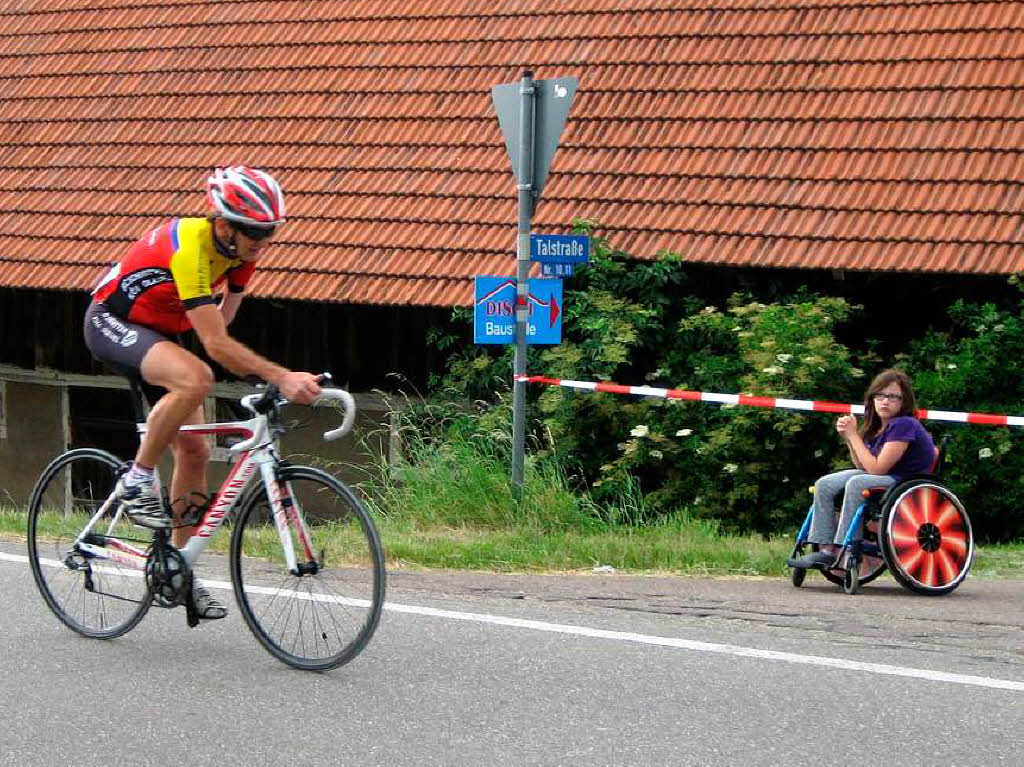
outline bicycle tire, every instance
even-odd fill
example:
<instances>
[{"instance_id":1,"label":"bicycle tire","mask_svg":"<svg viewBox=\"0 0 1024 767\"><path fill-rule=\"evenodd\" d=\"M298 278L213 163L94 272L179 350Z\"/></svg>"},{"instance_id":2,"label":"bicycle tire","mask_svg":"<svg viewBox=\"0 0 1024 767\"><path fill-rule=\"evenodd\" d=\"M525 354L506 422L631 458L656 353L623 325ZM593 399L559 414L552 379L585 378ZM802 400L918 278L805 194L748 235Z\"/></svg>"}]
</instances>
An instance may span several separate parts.
<instances>
[{"instance_id":1,"label":"bicycle tire","mask_svg":"<svg viewBox=\"0 0 1024 767\"><path fill-rule=\"evenodd\" d=\"M28 512L28 557L35 581L47 605L60 621L75 632L92 638L111 639L125 634L140 622L151 606L151 596L141 571L124 565L113 559L104 560L102 565L94 566L95 558L75 552L75 539L112 491L122 462L108 452L91 448L82 448L66 452L55 459L44 469L31 494ZM97 545L126 544L137 550L147 551L152 543L153 532L136 526L123 517L112 526L113 517L108 513L96 528L103 535L95 541Z\"/></svg>"},{"instance_id":2,"label":"bicycle tire","mask_svg":"<svg viewBox=\"0 0 1024 767\"><path fill-rule=\"evenodd\" d=\"M279 469L278 480L288 484L289 494L305 520L310 533L312 557L300 543L292 525L292 545L300 565L317 564L315 574L294 575L288 572L264 486L260 485L244 500L235 524L230 547L230 566L236 602L247 625L262 646L284 663L303 670L329 670L349 662L364 649L377 628L384 600L386 576L384 554L375 525L364 505L346 485L328 473L311 467L290 466ZM304 616L310 618L311 626L301 626ZM329 629L338 633L336 637L328 637ZM276 630L283 617L284 627Z\"/></svg>"}]
</instances>

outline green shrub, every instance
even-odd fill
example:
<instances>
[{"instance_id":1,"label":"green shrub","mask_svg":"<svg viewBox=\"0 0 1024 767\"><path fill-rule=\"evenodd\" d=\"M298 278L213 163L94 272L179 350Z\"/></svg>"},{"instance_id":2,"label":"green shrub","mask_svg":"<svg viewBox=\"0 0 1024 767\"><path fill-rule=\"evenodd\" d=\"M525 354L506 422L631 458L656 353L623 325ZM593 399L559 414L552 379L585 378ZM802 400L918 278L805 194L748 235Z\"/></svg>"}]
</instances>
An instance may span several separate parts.
<instances>
[{"instance_id":1,"label":"green shrub","mask_svg":"<svg viewBox=\"0 0 1024 767\"><path fill-rule=\"evenodd\" d=\"M773 532L792 526L807 509L806 486L844 454L833 428L834 416L739 406L670 402L629 404L620 406L640 419L619 448L619 457L605 466L605 472L630 472L648 479L652 506L665 511L687 507L696 515L719 519L727 530ZM854 367L851 352L833 339L834 326L847 320L853 311L842 299L805 297L791 302L767 305L736 296L725 312L709 306L679 324L679 340L663 363L676 373L675 388L796 398L845 399L862 387L863 372Z\"/></svg>"},{"instance_id":2,"label":"green shrub","mask_svg":"<svg viewBox=\"0 0 1024 767\"><path fill-rule=\"evenodd\" d=\"M710 297L711 287L691 281L680 258L667 253L657 261L637 261L593 236L593 261L565 286L563 344L529 351L528 372L552 377L662 386L691 390L859 403L870 378L882 368L898 363L913 376L922 407L1014 413L1024 412L1024 305L1010 308L957 302L949 311L948 327L934 328L902 350L860 333L861 307L772 280L753 293L734 294L723 306ZM729 531L790 532L802 519L810 500L806 488L822 473L851 466L847 452L834 430L835 415L694 403L534 386L528 388L530 452L538 466L549 460L561 468L564 487L590 499L600 519L644 524L684 510L692 516L717 520ZM952 435L946 476L964 500L980 538L1007 540L1024 537L1024 431L977 426L950 426L927 422L934 436ZM512 347L485 348L465 346L452 336L435 339L452 350L448 374L437 385L447 398L478 401L480 428L503 431L500 413L507 413L512 365Z\"/></svg>"},{"instance_id":3,"label":"green shrub","mask_svg":"<svg viewBox=\"0 0 1024 767\"><path fill-rule=\"evenodd\" d=\"M919 407L961 411L1023 414L1024 406L1024 302L1012 312L989 304L978 305L958 301L948 311L954 326L947 332L930 332L900 357L914 381ZM944 436L949 438L944 475L968 510L977 538L1007 541L1024 537L1024 429L959 424L934 421L924 423L937 441Z\"/></svg>"}]
</instances>

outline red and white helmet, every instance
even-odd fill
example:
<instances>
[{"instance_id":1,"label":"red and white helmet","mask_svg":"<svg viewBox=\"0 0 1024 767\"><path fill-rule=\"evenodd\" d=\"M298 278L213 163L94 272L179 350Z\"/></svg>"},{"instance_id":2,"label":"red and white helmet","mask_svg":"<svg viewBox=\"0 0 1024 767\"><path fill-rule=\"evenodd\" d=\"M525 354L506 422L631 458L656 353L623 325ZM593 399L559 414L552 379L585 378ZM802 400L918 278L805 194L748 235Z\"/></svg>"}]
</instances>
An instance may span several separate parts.
<instances>
[{"instance_id":1,"label":"red and white helmet","mask_svg":"<svg viewBox=\"0 0 1024 767\"><path fill-rule=\"evenodd\" d=\"M283 194L278 183L266 172L244 166L234 166L225 168L217 168L206 181L207 201L216 215L245 226L264 228L274 227L284 221L285 209Z\"/></svg>"}]
</instances>

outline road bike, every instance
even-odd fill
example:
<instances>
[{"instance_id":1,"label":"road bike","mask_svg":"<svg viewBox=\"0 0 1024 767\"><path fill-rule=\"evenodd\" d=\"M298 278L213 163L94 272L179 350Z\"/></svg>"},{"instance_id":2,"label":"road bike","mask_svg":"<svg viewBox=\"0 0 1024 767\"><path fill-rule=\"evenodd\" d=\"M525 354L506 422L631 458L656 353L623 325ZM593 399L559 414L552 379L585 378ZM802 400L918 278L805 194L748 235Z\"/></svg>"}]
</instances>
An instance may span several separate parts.
<instances>
[{"instance_id":1,"label":"road bike","mask_svg":"<svg viewBox=\"0 0 1024 767\"><path fill-rule=\"evenodd\" d=\"M151 607L185 607L190 627L199 622L191 599L193 568L219 526L232 527L228 562L232 586L239 611L257 640L280 661L300 669L327 670L348 662L366 646L378 624L385 593L384 553L372 518L356 494L335 476L314 467L294 465L281 458L275 443L285 431L280 409L288 402L270 385L264 392L243 397L240 403L251 418L242 421L182 426L181 432L204 435L230 435L240 440L230 448L236 460L217 493L181 523L198 525L184 548L173 547L168 530L152 530L134 525L112 498L115 483L130 464L101 449L81 448L65 452L46 466L31 495L28 516L28 552L33 575L47 605L66 626L86 636L105 640L121 636L139 624ZM342 389L324 388L320 399L343 410L342 425L324 434L326 440L336 440L351 431L356 413L354 398Z\"/></svg>"}]
</instances>

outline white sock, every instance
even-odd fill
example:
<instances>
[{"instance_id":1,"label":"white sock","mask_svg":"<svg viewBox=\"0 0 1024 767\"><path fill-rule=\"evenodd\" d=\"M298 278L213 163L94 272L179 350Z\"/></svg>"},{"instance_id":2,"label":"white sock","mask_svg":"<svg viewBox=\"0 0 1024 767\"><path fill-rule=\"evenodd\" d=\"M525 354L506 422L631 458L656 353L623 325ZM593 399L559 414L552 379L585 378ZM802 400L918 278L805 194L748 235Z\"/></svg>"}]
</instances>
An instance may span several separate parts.
<instances>
[{"instance_id":1,"label":"white sock","mask_svg":"<svg viewBox=\"0 0 1024 767\"><path fill-rule=\"evenodd\" d=\"M154 469L140 466L138 463L133 462L132 467L126 476L125 485L134 486L148 484L152 484L154 477Z\"/></svg>"}]
</instances>

